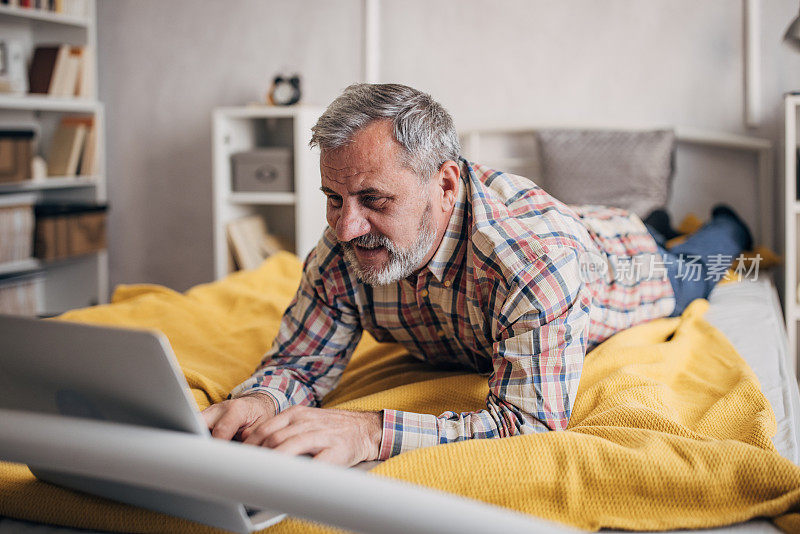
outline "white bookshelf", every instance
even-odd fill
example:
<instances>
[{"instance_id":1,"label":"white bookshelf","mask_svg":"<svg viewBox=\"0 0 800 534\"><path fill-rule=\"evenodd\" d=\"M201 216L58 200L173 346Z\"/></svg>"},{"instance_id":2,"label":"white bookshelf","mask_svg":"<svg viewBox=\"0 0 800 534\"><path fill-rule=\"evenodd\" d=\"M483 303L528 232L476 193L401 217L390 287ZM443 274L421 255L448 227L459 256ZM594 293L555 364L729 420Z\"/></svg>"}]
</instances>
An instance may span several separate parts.
<instances>
[{"instance_id":1,"label":"white bookshelf","mask_svg":"<svg viewBox=\"0 0 800 534\"><path fill-rule=\"evenodd\" d=\"M262 193L254 192L232 192L228 198L229 202L233 204L246 205L260 204L271 205L293 205L297 202L297 197L294 193L288 192L266 192Z\"/></svg>"},{"instance_id":2,"label":"white bookshelf","mask_svg":"<svg viewBox=\"0 0 800 534\"><path fill-rule=\"evenodd\" d=\"M275 235L300 257L305 257L317 243L326 225L325 212L325 197L319 190L320 184L318 151L310 149L311 129L324 109L300 105L287 107L267 106L226 107L214 109L213 116L213 226L215 276L220 279L233 269L225 231L226 224L238 218L253 215L261 216L265 221L269 232ZM233 190L231 156L238 152L265 147L287 147L291 149L293 162L293 191L279 192L238 192Z\"/></svg>"},{"instance_id":3,"label":"white bookshelf","mask_svg":"<svg viewBox=\"0 0 800 534\"><path fill-rule=\"evenodd\" d=\"M13 95L0 94L0 106L6 110L43 111L85 113L92 113L96 112L101 108L101 104L95 100L91 100L83 98L67 98L36 94L31 94L19 96Z\"/></svg>"},{"instance_id":4,"label":"white bookshelf","mask_svg":"<svg viewBox=\"0 0 800 534\"><path fill-rule=\"evenodd\" d=\"M0 263L0 275L9 274L26 271L39 268L41 266L41 262L33 257L25 260L16 261Z\"/></svg>"},{"instance_id":5,"label":"white bookshelf","mask_svg":"<svg viewBox=\"0 0 800 534\"><path fill-rule=\"evenodd\" d=\"M13 192L23 192L39 190L80 188L87 187L97 187L103 183L102 176L56 176L47 178L40 180L33 180L27 183L0 183L0 193Z\"/></svg>"},{"instance_id":6,"label":"white bookshelf","mask_svg":"<svg viewBox=\"0 0 800 534\"><path fill-rule=\"evenodd\" d=\"M94 22L89 12L84 16L69 14L55 13L40 9L25 8L14 6L0 6L0 19L16 19L37 24L60 25L87 28ZM88 6L91 10L94 6Z\"/></svg>"},{"instance_id":7,"label":"white bookshelf","mask_svg":"<svg viewBox=\"0 0 800 534\"><path fill-rule=\"evenodd\" d=\"M10 184L0 184L0 197L23 193L34 195L36 203L55 202L107 202L105 151L105 126L103 105L96 99L55 97L37 94L16 95L0 94L0 128L33 127L37 132L37 155L46 156L51 138L61 118L67 114L93 115L98 132L98 174L91 176L56 176L34 181ZM37 268L43 269L42 289L38 294L37 313L44 315L57 314L73 308L108 302L109 292L108 269L108 253L104 250L97 253L80 256L61 261L45 262L32 258L26 261L0 265L0 274L11 274ZM53 13L41 10L0 5L0 39L20 42L29 65L35 46L51 44L66 44L91 47L94 75L93 86L97 89L97 53L96 0L87 0L85 15Z\"/></svg>"}]
</instances>

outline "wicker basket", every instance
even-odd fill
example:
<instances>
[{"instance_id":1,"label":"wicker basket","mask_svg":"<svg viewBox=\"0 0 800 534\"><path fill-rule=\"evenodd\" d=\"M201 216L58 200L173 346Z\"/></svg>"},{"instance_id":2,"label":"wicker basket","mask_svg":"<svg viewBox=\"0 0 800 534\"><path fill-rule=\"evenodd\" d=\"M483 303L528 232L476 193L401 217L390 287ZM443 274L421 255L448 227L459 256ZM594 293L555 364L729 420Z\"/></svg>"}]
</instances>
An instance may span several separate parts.
<instances>
[{"instance_id":1,"label":"wicker basket","mask_svg":"<svg viewBox=\"0 0 800 534\"><path fill-rule=\"evenodd\" d=\"M7 314L35 316L37 313L37 302L43 279L41 272L37 271L12 276L0 277L0 313Z\"/></svg>"},{"instance_id":2,"label":"wicker basket","mask_svg":"<svg viewBox=\"0 0 800 534\"><path fill-rule=\"evenodd\" d=\"M28 259L33 255L34 219L33 198L27 195L9 195L0 197L0 264L20 261Z\"/></svg>"}]
</instances>

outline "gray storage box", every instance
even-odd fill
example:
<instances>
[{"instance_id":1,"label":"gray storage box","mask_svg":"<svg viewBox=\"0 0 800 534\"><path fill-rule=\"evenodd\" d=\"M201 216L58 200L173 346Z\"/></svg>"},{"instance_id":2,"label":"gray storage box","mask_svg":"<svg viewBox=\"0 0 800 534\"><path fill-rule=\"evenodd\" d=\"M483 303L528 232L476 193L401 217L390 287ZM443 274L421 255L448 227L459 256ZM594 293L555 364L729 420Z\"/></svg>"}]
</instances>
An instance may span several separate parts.
<instances>
[{"instance_id":1,"label":"gray storage box","mask_svg":"<svg viewBox=\"0 0 800 534\"><path fill-rule=\"evenodd\" d=\"M290 192L294 190L292 152L290 148L263 148L237 153L231 156L232 165L233 191L238 192Z\"/></svg>"}]
</instances>

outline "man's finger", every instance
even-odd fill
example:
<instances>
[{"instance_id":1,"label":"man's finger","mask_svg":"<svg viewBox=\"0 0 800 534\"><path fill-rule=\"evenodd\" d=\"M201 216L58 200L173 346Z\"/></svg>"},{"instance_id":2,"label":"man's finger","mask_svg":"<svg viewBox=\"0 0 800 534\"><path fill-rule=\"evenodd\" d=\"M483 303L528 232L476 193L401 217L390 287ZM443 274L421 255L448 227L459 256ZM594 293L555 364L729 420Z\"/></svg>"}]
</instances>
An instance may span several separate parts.
<instances>
[{"instance_id":1,"label":"man's finger","mask_svg":"<svg viewBox=\"0 0 800 534\"><path fill-rule=\"evenodd\" d=\"M246 433L242 435L244 439L243 443L255 445L261 445L268 436L281 429L289 425L294 418L295 410L289 409L270 418L257 426L250 427Z\"/></svg>"},{"instance_id":2,"label":"man's finger","mask_svg":"<svg viewBox=\"0 0 800 534\"><path fill-rule=\"evenodd\" d=\"M260 444L261 446L265 446L271 448L275 448L288 439L293 437L299 434L308 432L312 429L307 423L301 422L292 422L286 426L264 436L264 437Z\"/></svg>"},{"instance_id":3,"label":"man's finger","mask_svg":"<svg viewBox=\"0 0 800 534\"><path fill-rule=\"evenodd\" d=\"M279 432L292 426L290 419L285 417L276 422L275 417L253 425L243 430L242 433L243 443L259 446L269 446L265 441L269 439L275 432Z\"/></svg>"},{"instance_id":4,"label":"man's finger","mask_svg":"<svg viewBox=\"0 0 800 534\"><path fill-rule=\"evenodd\" d=\"M225 440L231 440L247 422L246 414L239 410L229 409L223 411L222 415L215 423L212 430L212 437Z\"/></svg>"},{"instance_id":5,"label":"man's finger","mask_svg":"<svg viewBox=\"0 0 800 534\"><path fill-rule=\"evenodd\" d=\"M212 429L223 414L224 414L225 410L221 403L219 404L214 404L210 406L201 412L201 414L205 421L209 429Z\"/></svg>"},{"instance_id":6,"label":"man's finger","mask_svg":"<svg viewBox=\"0 0 800 534\"><path fill-rule=\"evenodd\" d=\"M331 443L325 443L324 435L319 432L317 432L299 434L289 438L273 449L278 452L295 456L299 455L308 454L314 456L318 454Z\"/></svg>"},{"instance_id":7,"label":"man's finger","mask_svg":"<svg viewBox=\"0 0 800 534\"><path fill-rule=\"evenodd\" d=\"M349 466L350 463L348 459L344 457L340 450L332 448L323 448L320 452L313 456L313 459L327 463L338 465L342 465Z\"/></svg>"}]
</instances>

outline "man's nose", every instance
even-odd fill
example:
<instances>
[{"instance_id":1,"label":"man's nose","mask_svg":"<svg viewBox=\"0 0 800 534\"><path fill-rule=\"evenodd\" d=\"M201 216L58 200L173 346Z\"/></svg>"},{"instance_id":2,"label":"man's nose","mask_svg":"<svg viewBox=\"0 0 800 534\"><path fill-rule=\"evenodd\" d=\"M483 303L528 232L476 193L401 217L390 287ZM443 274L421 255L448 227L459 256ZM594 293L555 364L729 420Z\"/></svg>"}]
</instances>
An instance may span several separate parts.
<instances>
[{"instance_id":1,"label":"man's nose","mask_svg":"<svg viewBox=\"0 0 800 534\"><path fill-rule=\"evenodd\" d=\"M338 241L346 242L368 233L370 229L368 221L363 216L357 206L346 203L342 208L335 228Z\"/></svg>"}]
</instances>

